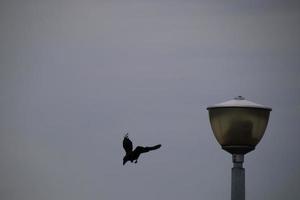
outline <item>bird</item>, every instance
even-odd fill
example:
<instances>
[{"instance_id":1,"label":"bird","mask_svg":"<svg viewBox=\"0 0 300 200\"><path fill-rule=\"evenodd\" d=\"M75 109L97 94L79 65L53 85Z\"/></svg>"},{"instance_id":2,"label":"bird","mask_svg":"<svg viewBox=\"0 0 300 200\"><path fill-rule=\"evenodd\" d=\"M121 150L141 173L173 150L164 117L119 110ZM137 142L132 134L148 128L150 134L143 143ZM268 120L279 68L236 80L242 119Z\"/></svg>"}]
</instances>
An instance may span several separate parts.
<instances>
[{"instance_id":1,"label":"bird","mask_svg":"<svg viewBox=\"0 0 300 200\"><path fill-rule=\"evenodd\" d=\"M133 151L133 146L132 142L129 138L128 133L124 136L123 143L123 147L126 153L123 159L123 165L125 165L129 160L132 164L133 162L136 164L140 155L143 153L144 153L158 149L161 147L161 144L160 144L153 146L147 147L137 146Z\"/></svg>"}]
</instances>

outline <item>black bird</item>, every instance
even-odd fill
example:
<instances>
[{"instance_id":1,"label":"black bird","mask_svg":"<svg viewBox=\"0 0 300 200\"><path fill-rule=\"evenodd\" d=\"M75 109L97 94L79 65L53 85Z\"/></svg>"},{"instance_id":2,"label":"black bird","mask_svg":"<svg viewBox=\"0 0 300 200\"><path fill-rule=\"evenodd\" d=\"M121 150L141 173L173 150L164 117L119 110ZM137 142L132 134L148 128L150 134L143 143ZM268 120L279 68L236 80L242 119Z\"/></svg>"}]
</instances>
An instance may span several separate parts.
<instances>
[{"instance_id":1,"label":"black bird","mask_svg":"<svg viewBox=\"0 0 300 200\"><path fill-rule=\"evenodd\" d=\"M128 132L124 137L123 142L123 147L126 153L126 154L123 159L123 164L124 166L126 162L129 161L136 163L137 163L138 157L139 159L140 154L145 153L150 151L155 150L161 147L161 144L156 145L151 147L147 147L137 146L133 152L133 145L131 141L128 136Z\"/></svg>"}]
</instances>

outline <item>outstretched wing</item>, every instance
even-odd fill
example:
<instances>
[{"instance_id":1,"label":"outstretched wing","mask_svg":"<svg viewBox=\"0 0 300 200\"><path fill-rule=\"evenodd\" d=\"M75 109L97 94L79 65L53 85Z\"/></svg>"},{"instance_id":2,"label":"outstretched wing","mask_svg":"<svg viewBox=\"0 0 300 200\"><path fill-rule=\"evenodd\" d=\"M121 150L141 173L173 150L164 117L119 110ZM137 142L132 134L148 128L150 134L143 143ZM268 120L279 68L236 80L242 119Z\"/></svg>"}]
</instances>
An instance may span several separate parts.
<instances>
[{"instance_id":1,"label":"outstretched wing","mask_svg":"<svg viewBox=\"0 0 300 200\"><path fill-rule=\"evenodd\" d=\"M126 152L127 153L131 152L133 148L133 145L131 141L128 136L128 132L124 137L123 142L123 147Z\"/></svg>"},{"instance_id":2,"label":"outstretched wing","mask_svg":"<svg viewBox=\"0 0 300 200\"><path fill-rule=\"evenodd\" d=\"M159 144L151 147L147 147L137 146L134 151L137 155L138 154L145 153L150 151L155 150L161 147L161 144Z\"/></svg>"}]
</instances>

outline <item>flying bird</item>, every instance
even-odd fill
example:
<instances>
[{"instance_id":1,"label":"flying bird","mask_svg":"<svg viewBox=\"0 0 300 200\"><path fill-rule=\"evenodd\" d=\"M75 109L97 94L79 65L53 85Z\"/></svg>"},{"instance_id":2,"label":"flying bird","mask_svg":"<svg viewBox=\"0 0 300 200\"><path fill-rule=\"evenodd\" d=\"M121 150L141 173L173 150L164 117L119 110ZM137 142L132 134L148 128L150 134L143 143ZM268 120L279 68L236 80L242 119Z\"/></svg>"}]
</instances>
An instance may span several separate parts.
<instances>
[{"instance_id":1,"label":"flying bird","mask_svg":"<svg viewBox=\"0 0 300 200\"><path fill-rule=\"evenodd\" d=\"M123 147L126 153L123 159L123 165L124 165L129 161L136 163L137 163L138 157L139 159L140 154L145 153L150 151L155 150L161 147L161 144L156 145L151 147L147 147L137 146L133 151L133 146L132 142L129 138L128 133L124 136L123 143Z\"/></svg>"}]
</instances>

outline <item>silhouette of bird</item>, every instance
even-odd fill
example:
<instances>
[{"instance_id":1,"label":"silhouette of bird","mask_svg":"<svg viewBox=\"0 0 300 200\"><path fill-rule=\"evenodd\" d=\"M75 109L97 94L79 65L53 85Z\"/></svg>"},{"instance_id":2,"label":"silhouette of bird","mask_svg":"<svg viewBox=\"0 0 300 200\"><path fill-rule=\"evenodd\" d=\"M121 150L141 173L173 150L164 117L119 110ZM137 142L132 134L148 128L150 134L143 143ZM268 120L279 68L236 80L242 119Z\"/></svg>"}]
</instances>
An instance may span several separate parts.
<instances>
[{"instance_id":1,"label":"silhouette of bird","mask_svg":"<svg viewBox=\"0 0 300 200\"><path fill-rule=\"evenodd\" d=\"M139 159L140 154L145 153L150 151L155 150L161 147L161 144L156 145L151 147L147 147L137 146L133 151L133 146L132 142L129 138L128 133L124 136L123 143L123 147L126 153L126 154L123 159L123 164L124 166L126 162L129 161L136 163L137 163L138 157Z\"/></svg>"}]
</instances>

